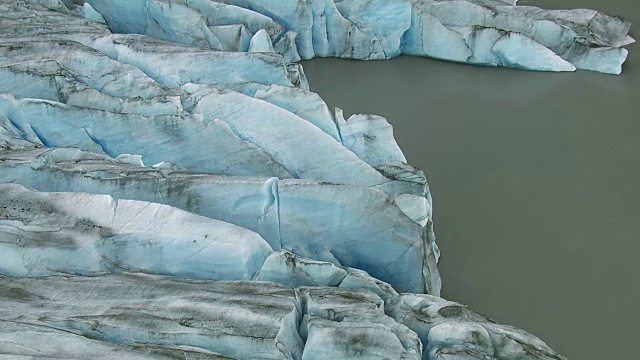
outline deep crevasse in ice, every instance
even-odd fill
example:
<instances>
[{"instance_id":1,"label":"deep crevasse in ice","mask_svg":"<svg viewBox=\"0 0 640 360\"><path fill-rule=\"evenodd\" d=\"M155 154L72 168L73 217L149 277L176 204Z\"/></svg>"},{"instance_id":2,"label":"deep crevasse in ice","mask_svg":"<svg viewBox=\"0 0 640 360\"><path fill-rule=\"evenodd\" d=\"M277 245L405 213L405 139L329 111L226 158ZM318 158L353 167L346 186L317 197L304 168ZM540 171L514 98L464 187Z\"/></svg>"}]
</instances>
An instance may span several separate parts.
<instances>
[{"instance_id":1,"label":"deep crevasse in ice","mask_svg":"<svg viewBox=\"0 0 640 360\"><path fill-rule=\"evenodd\" d=\"M38 356L89 359L98 358L317 359L564 359L536 337L521 330L497 324L462 305L439 298L438 250L433 229L431 195L423 172L408 165L385 118L361 113L345 118L340 109L331 110L318 95L309 91L302 66L291 62L315 56L337 56L370 59L394 57L402 52L484 64L566 71L574 66L616 73L626 53L620 47L629 42L627 22L589 11L549 12L498 1L231 1L184 0L90 1L81 5L53 0L35 0L0 4L4 14L0 50L0 352L4 356Z\"/></svg>"}]
</instances>

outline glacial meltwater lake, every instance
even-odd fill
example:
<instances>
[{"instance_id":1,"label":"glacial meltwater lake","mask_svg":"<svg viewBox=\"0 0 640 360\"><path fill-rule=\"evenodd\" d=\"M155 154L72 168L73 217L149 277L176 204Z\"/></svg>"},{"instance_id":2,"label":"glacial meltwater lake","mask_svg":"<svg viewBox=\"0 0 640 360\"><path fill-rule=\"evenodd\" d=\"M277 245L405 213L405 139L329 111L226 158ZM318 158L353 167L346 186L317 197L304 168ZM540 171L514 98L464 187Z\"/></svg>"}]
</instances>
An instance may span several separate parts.
<instances>
[{"instance_id":1,"label":"glacial meltwater lake","mask_svg":"<svg viewBox=\"0 0 640 360\"><path fill-rule=\"evenodd\" d=\"M442 253L440 265L444 297L470 305L473 309L498 321L530 331L571 360L640 360L640 228L640 47L633 44L621 76L582 71L571 73L546 73L471 66L405 56L393 60L368 62L336 59L318 59L302 62L312 88L331 106L343 108L346 117L356 112L384 115L394 127L395 136L411 164L425 170L433 194L435 230ZM590 8L625 17L633 22L632 35L640 34L640 3L624 0L605 2L592 0L550 1L519 2L549 8Z\"/></svg>"}]
</instances>

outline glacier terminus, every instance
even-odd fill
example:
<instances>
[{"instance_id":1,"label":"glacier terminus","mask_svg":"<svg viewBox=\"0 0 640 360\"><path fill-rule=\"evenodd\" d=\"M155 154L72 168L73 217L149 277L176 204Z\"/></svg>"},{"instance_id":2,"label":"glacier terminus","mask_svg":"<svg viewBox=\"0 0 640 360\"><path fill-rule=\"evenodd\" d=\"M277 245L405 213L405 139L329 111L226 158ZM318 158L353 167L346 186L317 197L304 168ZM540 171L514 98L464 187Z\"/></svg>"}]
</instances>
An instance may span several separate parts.
<instances>
[{"instance_id":1,"label":"glacier terminus","mask_svg":"<svg viewBox=\"0 0 640 360\"><path fill-rule=\"evenodd\" d=\"M375 60L407 54L473 64L545 71L571 71L582 69L620 75L631 42L627 20L590 10L549 10L519 5L513 0L18 0L0 2L0 349L0 358L18 359L283 359L566 360L536 336L512 326L499 324L461 304L440 298L439 251L435 237L431 194L424 172L408 164L385 117L368 114L345 115L341 109L332 109L311 90L299 60L321 56Z\"/></svg>"}]
</instances>

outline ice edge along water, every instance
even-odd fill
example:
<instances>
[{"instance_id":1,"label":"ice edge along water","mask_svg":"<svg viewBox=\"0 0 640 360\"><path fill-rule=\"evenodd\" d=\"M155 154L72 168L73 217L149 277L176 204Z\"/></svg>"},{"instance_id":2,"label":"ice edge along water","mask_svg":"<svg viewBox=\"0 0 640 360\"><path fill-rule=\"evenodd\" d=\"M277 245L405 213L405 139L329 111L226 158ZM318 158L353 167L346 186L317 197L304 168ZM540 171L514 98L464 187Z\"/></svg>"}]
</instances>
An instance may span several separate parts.
<instances>
[{"instance_id":1,"label":"ice edge along water","mask_svg":"<svg viewBox=\"0 0 640 360\"><path fill-rule=\"evenodd\" d=\"M80 358L118 358L469 359L564 359L540 340L521 330L497 324L459 304L437 297L440 287L429 190L423 173L407 164L384 117L358 114L345 119L338 108L333 113L316 94L309 92L302 67L288 62L315 56L335 56L365 59L390 58L403 52L486 65L558 71L582 68L618 74L630 42L628 22L592 11L545 11L498 1L285 1L277 3L266 1L141 0L130 2L88 2L81 5L43 0L0 5L5 15L0 43L0 183L0 303L0 353L5 355ZM105 23L113 30L140 34L111 34Z\"/></svg>"}]
</instances>

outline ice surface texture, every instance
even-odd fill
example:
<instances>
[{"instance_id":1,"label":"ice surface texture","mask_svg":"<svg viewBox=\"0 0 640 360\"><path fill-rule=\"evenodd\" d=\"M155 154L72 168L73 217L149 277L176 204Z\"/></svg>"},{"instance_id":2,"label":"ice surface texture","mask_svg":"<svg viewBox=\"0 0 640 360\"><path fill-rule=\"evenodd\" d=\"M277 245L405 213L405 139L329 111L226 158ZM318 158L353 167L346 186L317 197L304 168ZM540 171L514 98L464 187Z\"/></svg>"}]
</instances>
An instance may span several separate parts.
<instances>
[{"instance_id":1,"label":"ice surface texture","mask_svg":"<svg viewBox=\"0 0 640 360\"><path fill-rule=\"evenodd\" d=\"M330 109L318 95L310 92L302 67L292 62L317 55L369 59L388 58L405 52L490 65L504 65L562 71L580 63L598 70L619 69L628 23L589 11L547 12L506 2L313 1L99 0L77 4L52 0L1 2L0 55L0 358L143 359L564 359L531 334L495 323L462 305L439 298L441 282L437 267L439 253L433 229L431 196L424 173L408 164L393 136L392 126L382 117L363 113L345 117L341 109ZM548 29L561 23L562 34ZM432 41L447 41L446 49ZM496 12L490 23L486 11Z\"/></svg>"},{"instance_id":2,"label":"ice surface texture","mask_svg":"<svg viewBox=\"0 0 640 360\"><path fill-rule=\"evenodd\" d=\"M577 68L615 74L619 74L628 52L622 47L635 41L628 34L630 26L629 21L590 10L546 10L530 6L516 6L516 1L478 0L274 0L88 0L115 32L144 34L169 40L226 51L279 52L289 61L331 56L361 59L388 59L402 53L467 63L546 71L572 71ZM88 18L96 18L95 11L81 8Z\"/></svg>"},{"instance_id":3,"label":"ice surface texture","mask_svg":"<svg viewBox=\"0 0 640 360\"><path fill-rule=\"evenodd\" d=\"M118 359L363 359L486 359L505 360L528 359L565 360L532 335L509 326L500 325L472 311L465 306L430 295L394 294L384 300L369 290L323 286L288 288L270 282L192 280L141 274L119 274L94 277L78 276L56 276L40 278L20 278L0 276L0 352L3 356L87 359L99 358Z\"/></svg>"}]
</instances>

